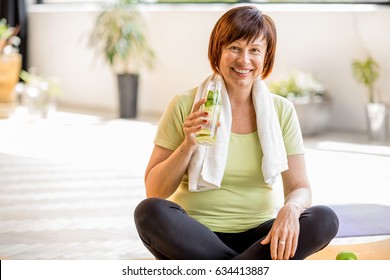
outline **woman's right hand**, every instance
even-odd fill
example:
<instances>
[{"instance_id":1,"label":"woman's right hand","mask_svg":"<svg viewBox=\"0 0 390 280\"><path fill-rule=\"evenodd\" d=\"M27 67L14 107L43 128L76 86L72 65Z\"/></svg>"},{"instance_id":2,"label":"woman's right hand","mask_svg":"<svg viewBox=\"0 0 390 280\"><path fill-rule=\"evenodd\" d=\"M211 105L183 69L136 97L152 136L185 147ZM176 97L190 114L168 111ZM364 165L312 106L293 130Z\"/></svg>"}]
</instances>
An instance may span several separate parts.
<instances>
[{"instance_id":1,"label":"woman's right hand","mask_svg":"<svg viewBox=\"0 0 390 280\"><path fill-rule=\"evenodd\" d=\"M187 152L192 152L196 149L197 143L195 139L195 133L201 130L202 129L202 125L207 124L207 120L205 119L208 115L208 112L207 112L200 110L201 105L205 103L206 99L202 98L194 104L194 107L192 112L186 117L183 125L183 129L185 136L184 142L183 143L186 147L188 149Z\"/></svg>"}]
</instances>

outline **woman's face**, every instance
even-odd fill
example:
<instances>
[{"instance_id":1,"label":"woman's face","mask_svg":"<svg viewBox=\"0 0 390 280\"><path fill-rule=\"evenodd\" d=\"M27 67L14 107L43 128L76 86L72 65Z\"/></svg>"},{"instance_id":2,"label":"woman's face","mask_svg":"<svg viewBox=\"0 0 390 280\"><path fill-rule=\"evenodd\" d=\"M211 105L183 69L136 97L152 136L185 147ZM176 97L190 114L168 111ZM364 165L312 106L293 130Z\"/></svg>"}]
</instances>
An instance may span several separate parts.
<instances>
[{"instance_id":1,"label":"woman's face","mask_svg":"<svg viewBox=\"0 0 390 280\"><path fill-rule=\"evenodd\" d=\"M237 40L226 46L222 50L219 69L225 81L226 86L228 90L251 90L253 82L260 77L263 70L265 53L266 53L266 41L262 37L258 37L253 42L249 42L242 40Z\"/></svg>"}]
</instances>

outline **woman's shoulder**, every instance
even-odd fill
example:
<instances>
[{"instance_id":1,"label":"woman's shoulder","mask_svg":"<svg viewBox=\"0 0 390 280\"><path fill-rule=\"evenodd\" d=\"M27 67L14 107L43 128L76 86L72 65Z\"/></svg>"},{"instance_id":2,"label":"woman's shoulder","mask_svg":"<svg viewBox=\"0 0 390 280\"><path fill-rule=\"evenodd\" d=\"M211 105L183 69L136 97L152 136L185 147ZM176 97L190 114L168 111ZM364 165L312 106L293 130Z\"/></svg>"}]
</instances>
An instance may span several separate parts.
<instances>
[{"instance_id":1,"label":"woman's shoulder","mask_svg":"<svg viewBox=\"0 0 390 280\"><path fill-rule=\"evenodd\" d=\"M193 101L195 97L196 92L196 88L175 94L166 108L159 122L156 136L154 142L155 144L171 150L175 150L180 144L184 139L184 134L182 129L184 121L187 116L191 110Z\"/></svg>"},{"instance_id":2,"label":"woman's shoulder","mask_svg":"<svg viewBox=\"0 0 390 280\"><path fill-rule=\"evenodd\" d=\"M175 95L172 99L169 106L168 105L168 110L173 111L175 111L180 114L183 119L188 115L192 108L192 107L195 97L197 90L197 88L193 88L176 94Z\"/></svg>"},{"instance_id":3,"label":"woman's shoulder","mask_svg":"<svg viewBox=\"0 0 390 280\"><path fill-rule=\"evenodd\" d=\"M293 107L293 103L289 100L286 98L276 94L271 93L272 98L275 105L275 107L286 107L288 108Z\"/></svg>"},{"instance_id":4,"label":"woman's shoulder","mask_svg":"<svg viewBox=\"0 0 390 280\"><path fill-rule=\"evenodd\" d=\"M182 121L184 121L184 119L189 113L191 111L193 102L196 94L197 88L187 90L176 94L174 95L166 108L163 116L168 116L177 118L181 120Z\"/></svg>"},{"instance_id":5,"label":"woman's shoulder","mask_svg":"<svg viewBox=\"0 0 390 280\"><path fill-rule=\"evenodd\" d=\"M272 98L274 103L275 109L279 116L282 116L289 115L295 110L292 102L286 98L276 94L271 94Z\"/></svg>"},{"instance_id":6,"label":"woman's shoulder","mask_svg":"<svg viewBox=\"0 0 390 280\"><path fill-rule=\"evenodd\" d=\"M197 91L197 88L193 88L176 94L175 97L175 99L179 101L180 103L186 107L190 106L191 108Z\"/></svg>"}]
</instances>

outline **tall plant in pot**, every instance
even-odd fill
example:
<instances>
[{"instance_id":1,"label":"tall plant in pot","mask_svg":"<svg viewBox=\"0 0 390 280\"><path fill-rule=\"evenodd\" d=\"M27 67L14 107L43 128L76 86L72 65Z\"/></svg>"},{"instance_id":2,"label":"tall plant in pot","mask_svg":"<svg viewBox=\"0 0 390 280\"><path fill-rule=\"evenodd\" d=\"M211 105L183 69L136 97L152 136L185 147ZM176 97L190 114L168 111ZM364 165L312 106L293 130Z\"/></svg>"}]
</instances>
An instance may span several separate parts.
<instances>
[{"instance_id":1,"label":"tall plant in pot","mask_svg":"<svg viewBox=\"0 0 390 280\"><path fill-rule=\"evenodd\" d=\"M138 83L140 70L144 67L149 68L153 66L155 55L148 43L144 33L145 28L141 12L137 9L137 1L133 0L119 0L119 3L111 3L104 5L101 11L96 18L96 22L90 37L90 45L98 50L97 51L104 54L106 60L117 75L119 95L119 116L122 118L135 118L137 115Z\"/></svg>"},{"instance_id":2,"label":"tall plant in pot","mask_svg":"<svg viewBox=\"0 0 390 280\"><path fill-rule=\"evenodd\" d=\"M379 76L379 65L373 57L369 56L363 60L354 60L352 63L353 76L354 76L357 82L362 84L367 88L368 102L366 105L366 113L368 125L368 131L370 136L372 140L386 140L388 135L388 108L385 103L380 102L375 88L375 84Z\"/></svg>"}]
</instances>

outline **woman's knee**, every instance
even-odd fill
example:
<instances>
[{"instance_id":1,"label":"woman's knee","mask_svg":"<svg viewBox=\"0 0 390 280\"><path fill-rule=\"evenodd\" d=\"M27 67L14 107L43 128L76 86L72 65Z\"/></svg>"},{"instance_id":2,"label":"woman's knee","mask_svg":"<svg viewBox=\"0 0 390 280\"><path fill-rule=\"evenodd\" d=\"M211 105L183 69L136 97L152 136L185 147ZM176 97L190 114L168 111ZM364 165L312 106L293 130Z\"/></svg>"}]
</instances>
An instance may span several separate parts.
<instances>
[{"instance_id":1,"label":"woman's knee","mask_svg":"<svg viewBox=\"0 0 390 280\"><path fill-rule=\"evenodd\" d=\"M163 221L170 216L172 210L184 211L180 206L170 201L164 199L156 198L148 198L139 203L134 212L134 218L137 228L146 227L152 223L154 228L159 221Z\"/></svg>"},{"instance_id":2,"label":"woman's knee","mask_svg":"<svg viewBox=\"0 0 390 280\"><path fill-rule=\"evenodd\" d=\"M163 200L158 198L147 198L140 202L136 208L134 212L134 219L137 226L146 222L152 217L154 217L155 213L159 211L158 209Z\"/></svg>"},{"instance_id":3,"label":"woman's knee","mask_svg":"<svg viewBox=\"0 0 390 280\"><path fill-rule=\"evenodd\" d=\"M326 227L330 229L331 232L333 232L334 236L336 235L339 227L339 220L336 213L335 214L334 210L327 206L321 205L320 206L316 206L316 208L319 213L317 214L318 218Z\"/></svg>"},{"instance_id":4,"label":"woman's knee","mask_svg":"<svg viewBox=\"0 0 390 280\"><path fill-rule=\"evenodd\" d=\"M318 235L324 237L325 239L329 239L329 241L335 237L338 231L339 227L339 222L338 218L336 214L330 207L322 205L318 205L312 207L307 210L310 217L310 224L311 230L318 232Z\"/></svg>"}]
</instances>

